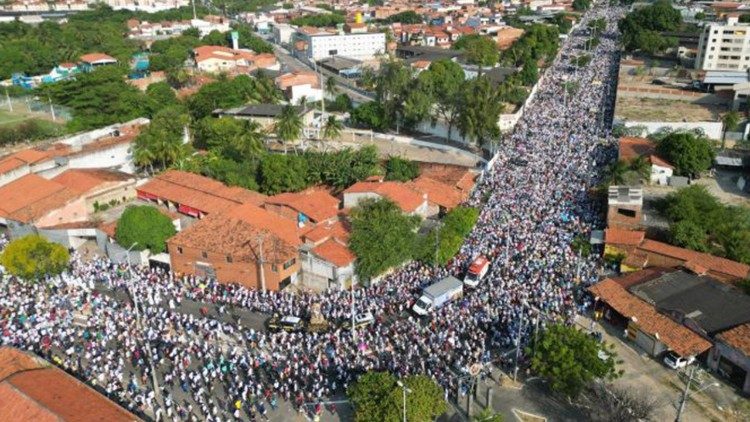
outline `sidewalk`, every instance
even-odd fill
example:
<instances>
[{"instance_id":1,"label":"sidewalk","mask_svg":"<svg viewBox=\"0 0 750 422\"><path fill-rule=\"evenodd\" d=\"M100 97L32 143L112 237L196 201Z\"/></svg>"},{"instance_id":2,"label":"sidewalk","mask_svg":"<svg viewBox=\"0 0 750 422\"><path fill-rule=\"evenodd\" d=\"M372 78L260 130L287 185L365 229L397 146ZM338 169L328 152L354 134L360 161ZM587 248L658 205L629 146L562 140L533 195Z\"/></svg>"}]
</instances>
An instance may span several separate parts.
<instances>
[{"instance_id":1,"label":"sidewalk","mask_svg":"<svg viewBox=\"0 0 750 422\"><path fill-rule=\"evenodd\" d=\"M612 383L616 386L641 391L647 391L649 395L657 400L656 420L665 421L674 421L679 403L685 384L684 370L676 371L664 366L658 358L652 358L633 343L622 338L622 331L604 321L598 321L594 329L603 333L605 342L613 345L618 358L622 362L619 368L625 371L623 376ZM688 401L682 418L683 422L714 420L721 421L741 421L731 411L742 399L734 389L713 375L703 370L700 377L700 386L718 381L719 387L710 387L699 393L693 393ZM576 322L583 330L589 331L591 319L585 316L579 316Z\"/></svg>"}]
</instances>

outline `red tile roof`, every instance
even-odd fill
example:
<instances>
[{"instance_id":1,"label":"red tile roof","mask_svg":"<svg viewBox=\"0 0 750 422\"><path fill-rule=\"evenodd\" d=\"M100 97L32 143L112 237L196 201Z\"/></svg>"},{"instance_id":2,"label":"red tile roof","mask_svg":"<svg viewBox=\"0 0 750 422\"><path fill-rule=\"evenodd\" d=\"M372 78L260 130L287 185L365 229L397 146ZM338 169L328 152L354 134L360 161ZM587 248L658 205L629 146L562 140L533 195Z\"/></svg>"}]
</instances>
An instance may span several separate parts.
<instances>
[{"instance_id":1,"label":"red tile roof","mask_svg":"<svg viewBox=\"0 0 750 422\"><path fill-rule=\"evenodd\" d=\"M67 187L76 192L83 194L91 191L96 188L106 184L124 182L130 180L134 180L133 176L121 172L103 169L72 169L66 171L51 179L51 180Z\"/></svg>"},{"instance_id":2,"label":"red tile roof","mask_svg":"<svg viewBox=\"0 0 750 422\"><path fill-rule=\"evenodd\" d=\"M426 199L423 194L418 192L404 183L389 181L382 182L359 182L346 189L343 193L375 193L382 197L388 198L399 206L404 212L409 213L413 212L423 204Z\"/></svg>"},{"instance_id":3,"label":"red tile roof","mask_svg":"<svg viewBox=\"0 0 750 422\"><path fill-rule=\"evenodd\" d=\"M429 202L434 203L449 210L458 206L464 199L464 194L460 191L452 186L438 181L426 176L420 176L416 179L406 184L417 191L427 195Z\"/></svg>"},{"instance_id":4,"label":"red tile roof","mask_svg":"<svg viewBox=\"0 0 750 422\"><path fill-rule=\"evenodd\" d=\"M660 314L650 305L628 292L611 278L605 280L589 288L590 292L625 317L632 320L638 326L640 330L654 337L658 336L659 340L681 356L695 356L711 348L711 343L687 328Z\"/></svg>"},{"instance_id":5,"label":"red tile roof","mask_svg":"<svg viewBox=\"0 0 750 422\"><path fill-rule=\"evenodd\" d=\"M145 184L137 188L138 191L180 204L186 205L206 213L214 213L221 212L245 203L260 205L267 199L265 195L238 187L229 187L218 181L197 174L175 170L169 170L154 178Z\"/></svg>"},{"instance_id":6,"label":"red tile roof","mask_svg":"<svg viewBox=\"0 0 750 422\"><path fill-rule=\"evenodd\" d=\"M638 246L645 238L645 232L641 231L636 231L618 228L607 228L605 231L605 244L622 245L627 245Z\"/></svg>"},{"instance_id":7,"label":"red tile roof","mask_svg":"<svg viewBox=\"0 0 750 422\"><path fill-rule=\"evenodd\" d=\"M244 60L249 62L253 60L255 54L249 51L237 50L222 46L217 46L207 45L205 46L200 46L193 49L193 54L194 52L196 62L201 62L206 60L213 59L232 61L237 61Z\"/></svg>"},{"instance_id":8,"label":"red tile roof","mask_svg":"<svg viewBox=\"0 0 750 422\"><path fill-rule=\"evenodd\" d=\"M712 255L674 246L646 238L638 248L640 250L670 257L681 260L685 262L692 261L693 264L701 266L711 271L729 275L742 279L747 278L750 273L750 266L745 264L718 257Z\"/></svg>"},{"instance_id":9,"label":"red tile roof","mask_svg":"<svg viewBox=\"0 0 750 422\"><path fill-rule=\"evenodd\" d=\"M57 421L61 420L86 422L103 421L138 421L138 418L63 371L38 358L14 348L2 347L0 351L0 411L0 421Z\"/></svg>"},{"instance_id":10,"label":"red tile roof","mask_svg":"<svg viewBox=\"0 0 750 422\"><path fill-rule=\"evenodd\" d=\"M301 243L295 223L252 204L244 204L224 213L211 214L182 231L170 239L168 243L232 256L235 261L255 261L259 256L258 246L260 242L263 246L264 259L274 262L285 262L291 257L298 256L297 248Z\"/></svg>"},{"instance_id":11,"label":"red tile roof","mask_svg":"<svg viewBox=\"0 0 750 422\"><path fill-rule=\"evenodd\" d=\"M652 141L646 138L636 137L621 137L619 141L619 159L621 160L630 161L640 156L653 154L655 150L655 146Z\"/></svg>"},{"instance_id":12,"label":"red tile roof","mask_svg":"<svg viewBox=\"0 0 750 422\"><path fill-rule=\"evenodd\" d=\"M633 286L649 281L662 276L664 274L676 271L675 269L660 267L651 267L638 271L636 271L611 279L622 287L626 289Z\"/></svg>"},{"instance_id":13,"label":"red tile roof","mask_svg":"<svg viewBox=\"0 0 750 422\"><path fill-rule=\"evenodd\" d=\"M747 324L740 325L729 330L723 332L718 335L717 338L745 354L746 356L750 356L750 323L745 323Z\"/></svg>"},{"instance_id":14,"label":"red tile roof","mask_svg":"<svg viewBox=\"0 0 750 422\"><path fill-rule=\"evenodd\" d=\"M350 249L334 239L329 239L312 249L313 253L326 261L331 263L338 267L345 267L355 261L356 257Z\"/></svg>"},{"instance_id":15,"label":"red tile roof","mask_svg":"<svg viewBox=\"0 0 750 422\"><path fill-rule=\"evenodd\" d=\"M79 61L86 63L94 63L100 61L116 61L116 59L106 54L102 53L90 53L81 56Z\"/></svg>"},{"instance_id":16,"label":"red tile roof","mask_svg":"<svg viewBox=\"0 0 750 422\"><path fill-rule=\"evenodd\" d=\"M319 224L303 235L304 240L316 244L331 238L335 238L344 243L347 243L350 235L349 230L343 221L337 221L334 223L323 223Z\"/></svg>"},{"instance_id":17,"label":"red tile roof","mask_svg":"<svg viewBox=\"0 0 750 422\"><path fill-rule=\"evenodd\" d=\"M310 218L315 222L319 222L327 220L336 216L338 212L340 201L323 188L317 187L312 187L300 192L292 193L283 193L266 198L265 203L279 205L283 205L291 208L300 213L304 214Z\"/></svg>"},{"instance_id":18,"label":"red tile roof","mask_svg":"<svg viewBox=\"0 0 750 422\"><path fill-rule=\"evenodd\" d=\"M65 186L56 182L45 179L35 174L29 174L0 187L0 216L24 223L28 223L44 216L54 210L62 207L79 195Z\"/></svg>"}]
</instances>

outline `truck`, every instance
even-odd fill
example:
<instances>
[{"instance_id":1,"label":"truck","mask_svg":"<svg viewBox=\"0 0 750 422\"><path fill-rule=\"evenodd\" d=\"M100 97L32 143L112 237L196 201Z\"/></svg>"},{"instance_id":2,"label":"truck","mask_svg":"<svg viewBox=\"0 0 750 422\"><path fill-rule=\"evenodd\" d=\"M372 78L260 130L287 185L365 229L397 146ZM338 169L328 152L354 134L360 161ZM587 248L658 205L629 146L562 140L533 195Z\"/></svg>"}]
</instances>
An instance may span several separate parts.
<instances>
[{"instance_id":1,"label":"truck","mask_svg":"<svg viewBox=\"0 0 750 422\"><path fill-rule=\"evenodd\" d=\"M476 288L481 280L483 279L488 272L490 264L489 260L485 256L481 255L474 259L470 265L468 270L464 278L464 283L467 287L472 288Z\"/></svg>"},{"instance_id":2,"label":"truck","mask_svg":"<svg viewBox=\"0 0 750 422\"><path fill-rule=\"evenodd\" d=\"M463 282L453 276L449 276L429 286L424 289L421 296L412 307L413 312L421 316L425 316L449 302L461 297L463 293Z\"/></svg>"}]
</instances>

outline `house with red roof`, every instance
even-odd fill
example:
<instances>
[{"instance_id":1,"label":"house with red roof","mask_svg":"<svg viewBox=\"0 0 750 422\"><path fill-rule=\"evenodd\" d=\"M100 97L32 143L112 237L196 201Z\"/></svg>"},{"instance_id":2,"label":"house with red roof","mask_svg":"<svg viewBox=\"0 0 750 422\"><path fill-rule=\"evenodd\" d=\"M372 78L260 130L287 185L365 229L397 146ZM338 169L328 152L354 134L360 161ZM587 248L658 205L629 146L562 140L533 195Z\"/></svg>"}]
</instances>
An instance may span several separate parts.
<instances>
[{"instance_id":1,"label":"house with red roof","mask_svg":"<svg viewBox=\"0 0 750 422\"><path fill-rule=\"evenodd\" d=\"M115 64L117 64L117 60L113 57L103 53L96 52L82 55L79 60L79 66L84 72L88 72L93 70L98 67Z\"/></svg>"},{"instance_id":2,"label":"house with red roof","mask_svg":"<svg viewBox=\"0 0 750 422\"><path fill-rule=\"evenodd\" d=\"M714 372L719 374L725 378L733 385L740 389L746 395L750 395L750 323L745 323L723 332L715 337L715 344L710 353L707 359L707 365Z\"/></svg>"},{"instance_id":3,"label":"house with red roof","mask_svg":"<svg viewBox=\"0 0 750 422\"><path fill-rule=\"evenodd\" d=\"M300 248L301 274L306 287L322 290L329 288L337 288L344 289L352 282L356 283L355 267L356 255L348 248L349 230L347 223L343 221L328 221L319 225L302 235L303 244Z\"/></svg>"},{"instance_id":4,"label":"house with red roof","mask_svg":"<svg viewBox=\"0 0 750 422\"><path fill-rule=\"evenodd\" d=\"M326 189L322 187L312 187L300 192L291 192L278 194L265 199L264 204L264 208L268 210L293 221L297 224L302 227L306 225L314 225L325 222L337 221L340 205L340 201L335 197Z\"/></svg>"},{"instance_id":5,"label":"house with red roof","mask_svg":"<svg viewBox=\"0 0 750 422\"><path fill-rule=\"evenodd\" d=\"M28 352L9 347L1 347L0 352L0 413L0 420L7 421L69 421L92 422L97 421L120 422L141 421L139 418L84 383L48 362Z\"/></svg>"},{"instance_id":6,"label":"house with red roof","mask_svg":"<svg viewBox=\"0 0 750 422\"><path fill-rule=\"evenodd\" d=\"M417 191L412 187L405 183L379 179L374 181L361 181L356 183L343 191L344 204L344 208L352 208L357 206L362 199L380 199L385 198L395 203L405 214L412 215L417 215L425 218L431 215L434 215L436 210L430 208L427 194Z\"/></svg>"},{"instance_id":7,"label":"house with red roof","mask_svg":"<svg viewBox=\"0 0 750 422\"><path fill-rule=\"evenodd\" d=\"M649 182L661 185L667 185L670 177L673 177L674 166L664 159L658 156L655 151L655 144L650 140L646 138L636 137L621 137L619 141L619 159L629 163L640 157L644 157L650 165L650 178Z\"/></svg>"},{"instance_id":8,"label":"house with red roof","mask_svg":"<svg viewBox=\"0 0 750 422\"><path fill-rule=\"evenodd\" d=\"M259 68L277 70L279 69L279 65L274 55L270 54L257 54L249 50L238 49L234 49L222 46L200 46L193 49L193 58L197 69L204 72L213 73L236 71L244 73L248 73Z\"/></svg>"}]
</instances>

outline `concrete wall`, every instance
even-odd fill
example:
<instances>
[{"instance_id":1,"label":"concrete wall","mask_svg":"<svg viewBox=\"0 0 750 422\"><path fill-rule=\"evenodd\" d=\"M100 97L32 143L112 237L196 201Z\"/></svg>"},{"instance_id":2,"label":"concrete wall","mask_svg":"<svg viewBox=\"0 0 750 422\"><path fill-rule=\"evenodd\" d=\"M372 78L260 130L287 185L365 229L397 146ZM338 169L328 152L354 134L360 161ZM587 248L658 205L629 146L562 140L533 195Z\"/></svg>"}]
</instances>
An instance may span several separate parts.
<instances>
[{"instance_id":1,"label":"concrete wall","mask_svg":"<svg viewBox=\"0 0 750 422\"><path fill-rule=\"evenodd\" d=\"M20 167L11 171L4 173L0 174L0 186L3 186L11 182L31 173L30 167L26 163Z\"/></svg>"},{"instance_id":2,"label":"concrete wall","mask_svg":"<svg viewBox=\"0 0 750 422\"><path fill-rule=\"evenodd\" d=\"M111 148L93 152L89 154L83 154L69 157L68 168L75 169L108 168L113 168L126 173L134 173L134 168L132 160L131 143L124 143L116 145Z\"/></svg>"},{"instance_id":3,"label":"concrete wall","mask_svg":"<svg viewBox=\"0 0 750 422\"><path fill-rule=\"evenodd\" d=\"M722 341L718 340L712 349L707 360L708 367L713 371L718 371L722 357L727 360L746 371L744 382L741 386L743 393L750 394L750 357L731 346L726 344Z\"/></svg>"},{"instance_id":4,"label":"concrete wall","mask_svg":"<svg viewBox=\"0 0 750 422\"><path fill-rule=\"evenodd\" d=\"M617 92L618 97L662 99L685 101L694 104L719 105L732 105L733 98L715 93L708 93L665 88L656 86L652 87L619 86Z\"/></svg>"},{"instance_id":5,"label":"concrete wall","mask_svg":"<svg viewBox=\"0 0 750 422\"><path fill-rule=\"evenodd\" d=\"M381 196L375 193L369 192L363 193L344 193L343 198L344 196L344 208L352 208L357 206L361 200L366 199L381 199Z\"/></svg>"},{"instance_id":6,"label":"concrete wall","mask_svg":"<svg viewBox=\"0 0 750 422\"><path fill-rule=\"evenodd\" d=\"M708 138L717 140L721 138L722 132L722 122L653 122L631 121L616 120L614 124L621 124L628 128L642 126L646 129L643 136L647 136L651 134L659 132L662 128L668 128L674 130L691 130L702 129Z\"/></svg>"}]
</instances>

